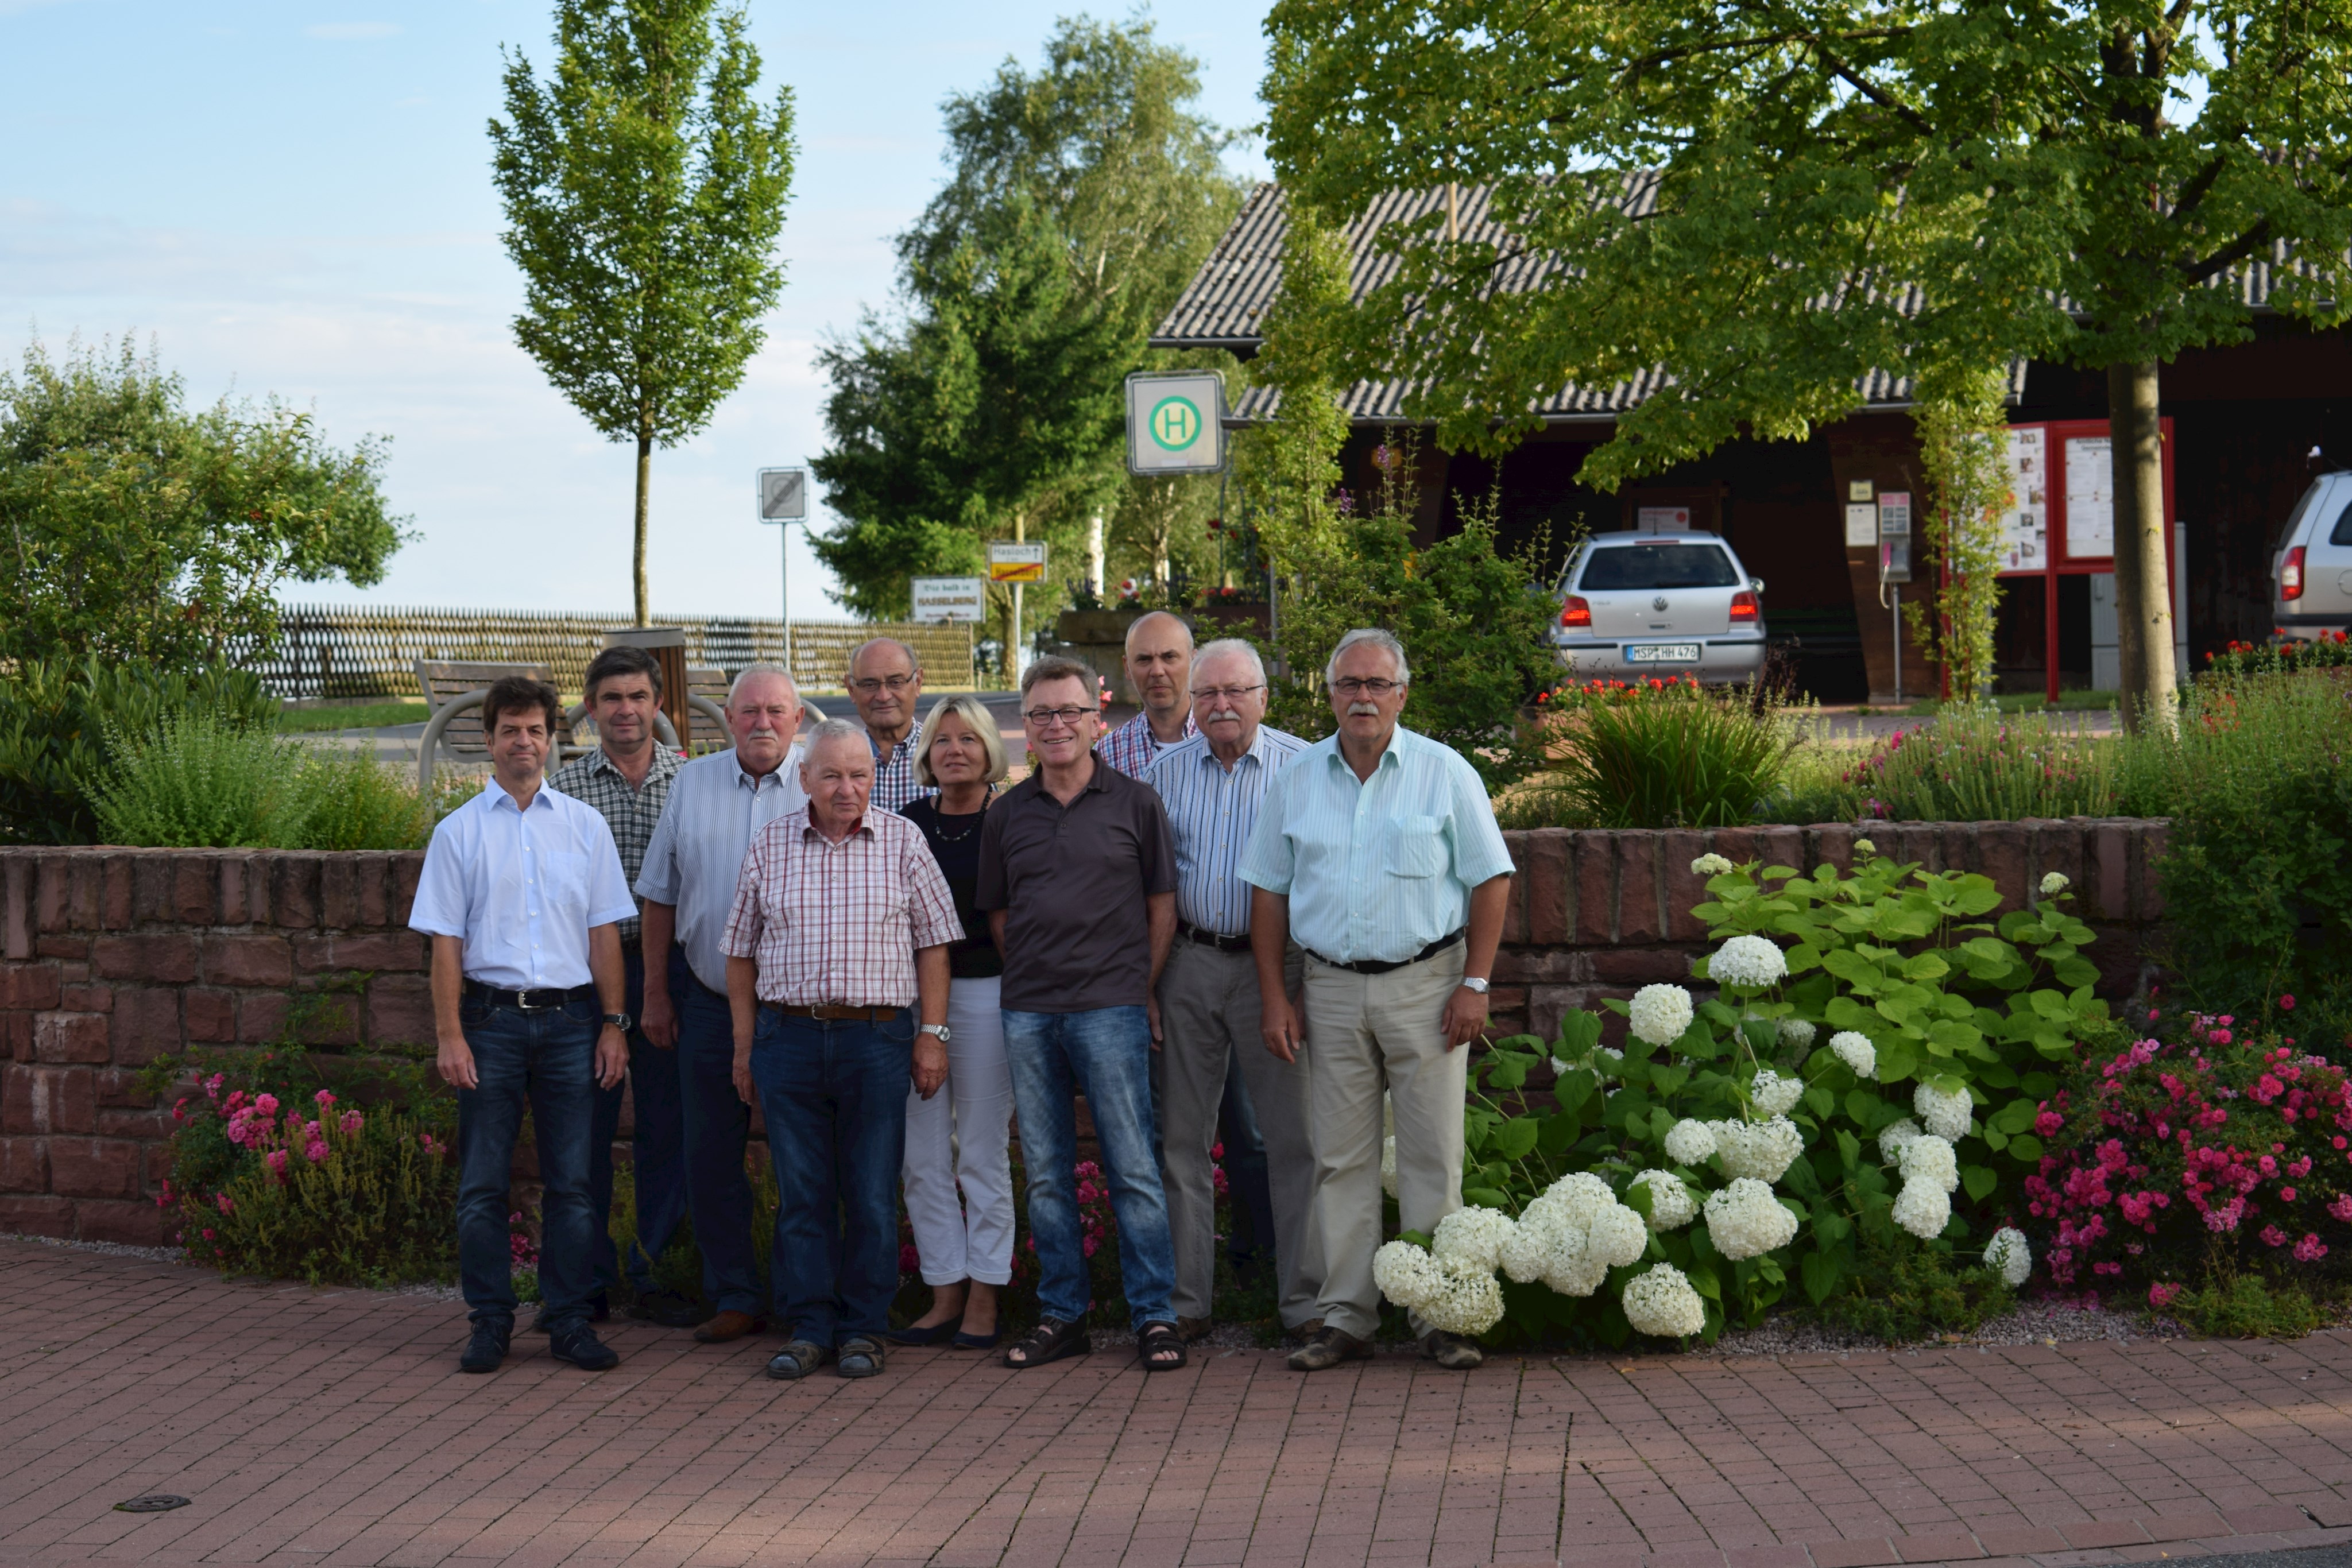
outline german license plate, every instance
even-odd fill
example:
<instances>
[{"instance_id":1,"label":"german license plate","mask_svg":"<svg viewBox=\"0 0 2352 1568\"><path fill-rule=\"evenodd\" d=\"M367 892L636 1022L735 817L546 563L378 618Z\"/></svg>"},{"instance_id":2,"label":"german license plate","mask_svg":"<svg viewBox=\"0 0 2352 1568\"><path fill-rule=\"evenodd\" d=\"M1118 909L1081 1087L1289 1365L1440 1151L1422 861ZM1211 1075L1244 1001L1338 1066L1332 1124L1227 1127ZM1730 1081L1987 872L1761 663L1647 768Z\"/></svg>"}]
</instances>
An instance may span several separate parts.
<instances>
[{"instance_id":1,"label":"german license plate","mask_svg":"<svg viewBox=\"0 0 2352 1568\"><path fill-rule=\"evenodd\" d=\"M1640 644L1629 644L1625 651L1627 661L1633 663L1698 663L1701 657L1701 645L1695 643L1661 643Z\"/></svg>"}]
</instances>

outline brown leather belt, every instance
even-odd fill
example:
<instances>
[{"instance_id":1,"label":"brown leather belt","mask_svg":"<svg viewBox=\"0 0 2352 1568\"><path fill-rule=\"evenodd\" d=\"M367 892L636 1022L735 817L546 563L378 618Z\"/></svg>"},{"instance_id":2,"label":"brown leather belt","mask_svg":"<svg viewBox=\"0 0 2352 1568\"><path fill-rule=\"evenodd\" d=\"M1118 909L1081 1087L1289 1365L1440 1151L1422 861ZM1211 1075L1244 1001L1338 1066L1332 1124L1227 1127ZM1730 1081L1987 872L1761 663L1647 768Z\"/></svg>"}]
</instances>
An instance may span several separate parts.
<instances>
[{"instance_id":1,"label":"brown leather belt","mask_svg":"<svg viewBox=\"0 0 2352 1568\"><path fill-rule=\"evenodd\" d=\"M836 1005L804 1006L762 1001L760 1005L764 1009L790 1017L803 1018L827 1021L855 1021L883 1022L892 1020L907 1009L901 1008Z\"/></svg>"},{"instance_id":2,"label":"brown leather belt","mask_svg":"<svg viewBox=\"0 0 2352 1568\"><path fill-rule=\"evenodd\" d=\"M1244 953L1251 951L1251 942L1248 935L1228 936L1208 931L1180 920L1177 925L1178 935L1189 942L1228 953Z\"/></svg>"}]
</instances>

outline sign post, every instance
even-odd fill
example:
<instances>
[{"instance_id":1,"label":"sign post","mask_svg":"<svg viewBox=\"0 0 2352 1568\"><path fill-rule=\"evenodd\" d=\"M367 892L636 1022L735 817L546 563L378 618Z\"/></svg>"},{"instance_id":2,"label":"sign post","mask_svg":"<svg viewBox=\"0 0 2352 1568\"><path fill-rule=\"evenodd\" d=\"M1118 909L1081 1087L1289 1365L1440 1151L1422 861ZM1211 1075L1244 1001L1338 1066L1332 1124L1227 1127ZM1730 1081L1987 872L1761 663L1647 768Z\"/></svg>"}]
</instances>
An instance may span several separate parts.
<instances>
[{"instance_id":1,"label":"sign post","mask_svg":"<svg viewBox=\"0 0 2352 1568\"><path fill-rule=\"evenodd\" d=\"M807 471L803 467L775 467L757 471L758 514L761 522L777 524L780 533L782 566L780 577L783 666L788 673L793 669L789 589L789 525L795 521L805 524L807 517Z\"/></svg>"},{"instance_id":2,"label":"sign post","mask_svg":"<svg viewBox=\"0 0 2352 1568\"><path fill-rule=\"evenodd\" d=\"M1133 372L1125 379L1129 472L1139 476L1158 476L1223 472L1226 465L1223 376L1211 371L1169 373Z\"/></svg>"},{"instance_id":3,"label":"sign post","mask_svg":"<svg viewBox=\"0 0 2352 1568\"><path fill-rule=\"evenodd\" d=\"M1023 637L1023 584L1045 580L1047 546L1043 542L995 540L988 545L990 581L1011 584L1013 598L1013 623L1010 653L1013 675L1016 681L1029 663L1026 646Z\"/></svg>"}]
</instances>

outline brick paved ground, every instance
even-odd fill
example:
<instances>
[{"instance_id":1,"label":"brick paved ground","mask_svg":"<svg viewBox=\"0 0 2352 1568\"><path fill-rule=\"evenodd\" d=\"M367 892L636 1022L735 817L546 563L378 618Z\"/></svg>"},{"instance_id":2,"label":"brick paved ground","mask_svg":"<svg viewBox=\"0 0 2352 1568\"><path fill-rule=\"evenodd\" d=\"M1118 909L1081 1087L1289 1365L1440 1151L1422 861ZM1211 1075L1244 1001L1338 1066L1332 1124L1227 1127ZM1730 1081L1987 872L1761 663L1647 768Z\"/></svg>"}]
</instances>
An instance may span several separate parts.
<instances>
[{"instance_id":1,"label":"brick paved ground","mask_svg":"<svg viewBox=\"0 0 2352 1568\"><path fill-rule=\"evenodd\" d=\"M622 1368L593 1376L549 1361L540 1341L492 1378L457 1375L462 1310L433 1299L226 1283L175 1266L0 1240L0 1563L498 1563L1086 1565L1591 1564L1626 1568L1830 1568L2028 1556L2053 1567L2352 1540L2352 1335L2323 1334L2297 1343L2141 1343L1787 1358L1503 1358L1467 1378L1401 1357L1302 1379L1269 1354L1229 1352L1148 1380L1123 1354L1013 1375L969 1353L901 1351L881 1380L778 1385L760 1375L766 1346L695 1347L684 1334L616 1324ZM151 1517L110 1512L113 1502L156 1490L186 1494L193 1507Z\"/></svg>"}]
</instances>

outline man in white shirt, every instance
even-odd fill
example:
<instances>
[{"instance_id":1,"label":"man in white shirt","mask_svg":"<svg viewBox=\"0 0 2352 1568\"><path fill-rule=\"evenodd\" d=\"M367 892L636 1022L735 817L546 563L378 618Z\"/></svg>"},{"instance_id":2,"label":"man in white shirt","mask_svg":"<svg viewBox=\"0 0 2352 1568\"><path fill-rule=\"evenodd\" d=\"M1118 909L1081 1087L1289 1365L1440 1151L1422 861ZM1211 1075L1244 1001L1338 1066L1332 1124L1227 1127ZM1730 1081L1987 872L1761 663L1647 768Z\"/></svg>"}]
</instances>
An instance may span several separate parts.
<instances>
[{"instance_id":1,"label":"man in white shirt","mask_svg":"<svg viewBox=\"0 0 2352 1568\"><path fill-rule=\"evenodd\" d=\"M756 1331L765 1290L757 1276L751 1237L751 1193L745 1167L750 1113L732 1083L734 1046L723 938L746 849L759 828L807 804L798 773L801 703L790 675L774 664L752 664L738 674L730 688L726 711L734 747L693 760L678 769L635 887L644 904L644 953L648 973L663 973L673 938L684 947L690 973L683 1007L674 1012L658 987L646 990L645 1033L656 1047L677 1051L688 1208L703 1261L704 1292L718 1311L695 1334L703 1343L727 1343Z\"/></svg>"},{"instance_id":2,"label":"man in white shirt","mask_svg":"<svg viewBox=\"0 0 2352 1568\"><path fill-rule=\"evenodd\" d=\"M539 1276L552 1356L588 1370L605 1370L619 1361L590 1326L595 1229L589 1153L596 1089L620 1084L626 1070L628 1029L619 924L635 914L610 827L595 810L544 786L544 768L562 718L554 689L529 677L505 677L490 686L481 716L494 767L493 782L435 829L413 903L410 927L430 936L439 1073L458 1091L460 1178L457 1219L461 1281L474 1331L459 1366L469 1374L494 1371L509 1351L516 1309L507 1201L516 1136L526 1104L532 1111L537 1160L543 1186Z\"/></svg>"}]
</instances>

